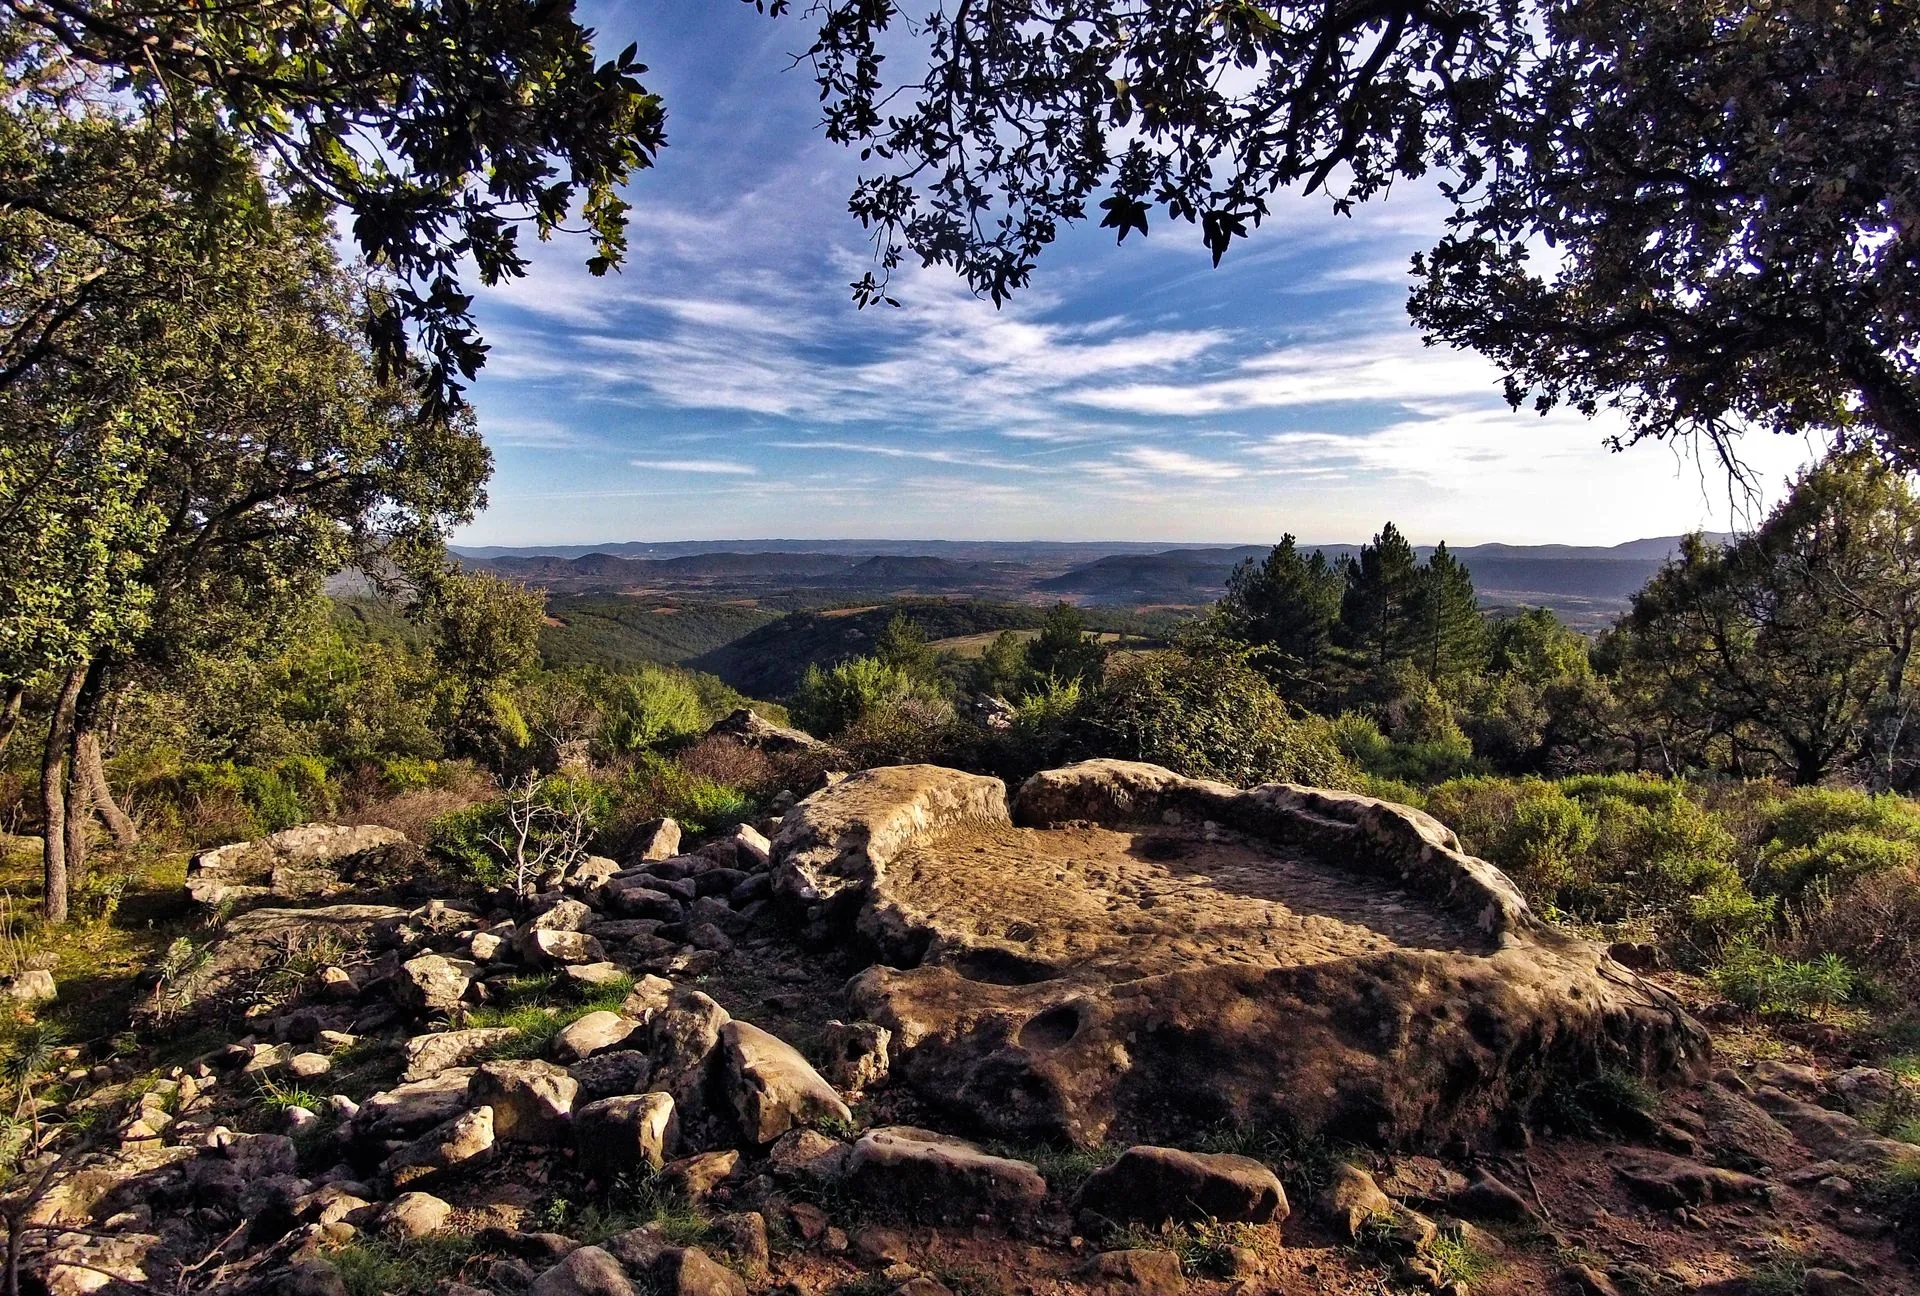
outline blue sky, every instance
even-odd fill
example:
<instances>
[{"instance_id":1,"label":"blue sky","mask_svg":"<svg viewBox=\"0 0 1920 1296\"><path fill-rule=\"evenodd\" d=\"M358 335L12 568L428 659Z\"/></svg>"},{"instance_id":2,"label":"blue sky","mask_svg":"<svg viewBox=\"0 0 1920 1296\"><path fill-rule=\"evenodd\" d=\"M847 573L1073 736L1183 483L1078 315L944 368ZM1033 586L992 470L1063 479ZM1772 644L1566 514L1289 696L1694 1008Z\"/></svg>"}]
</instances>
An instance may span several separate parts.
<instances>
[{"instance_id":1,"label":"blue sky","mask_svg":"<svg viewBox=\"0 0 1920 1296\"><path fill-rule=\"evenodd\" d=\"M1410 185L1347 220L1316 199L1283 200L1275 217L1214 270L1191 227L1163 225L1117 249L1107 231L1074 230L1042 262L1033 287L1002 310L969 296L947 271L903 271L894 282L903 308L854 309L846 286L865 270L871 250L845 206L858 159L819 137L814 85L787 57L806 42L797 22L765 20L736 0L630 0L583 8L607 53L635 40L667 105L670 148L633 185L632 255L623 273L592 279L580 238L536 246L529 279L479 296L479 314L492 354L472 393L497 464L489 509L455 539L468 544L565 544L628 540L840 537L1270 541L1286 530L1323 543L1365 538L1390 517L1416 540L1604 543L1736 523L1723 479L1666 446L1607 452L1608 423L1507 411L1492 367L1472 355L1424 347L1404 314L1408 257L1434 240L1444 210L1431 189ZM1748 448L1759 478L1775 486L1808 455L1805 445L1773 439Z\"/></svg>"}]
</instances>

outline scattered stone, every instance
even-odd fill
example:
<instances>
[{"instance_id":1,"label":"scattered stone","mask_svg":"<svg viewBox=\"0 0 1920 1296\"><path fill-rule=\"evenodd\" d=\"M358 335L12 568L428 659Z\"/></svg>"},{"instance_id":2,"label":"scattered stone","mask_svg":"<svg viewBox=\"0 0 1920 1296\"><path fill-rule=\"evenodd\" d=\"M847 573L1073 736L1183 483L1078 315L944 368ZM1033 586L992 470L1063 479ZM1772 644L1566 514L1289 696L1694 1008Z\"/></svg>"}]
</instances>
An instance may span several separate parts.
<instances>
[{"instance_id":1,"label":"scattered stone","mask_svg":"<svg viewBox=\"0 0 1920 1296\"><path fill-rule=\"evenodd\" d=\"M396 1000L412 1011L424 1013L449 1013L462 1002L470 983L467 972L451 960L441 955L427 953L401 964L400 974L393 983Z\"/></svg>"},{"instance_id":2,"label":"scattered stone","mask_svg":"<svg viewBox=\"0 0 1920 1296\"><path fill-rule=\"evenodd\" d=\"M1120 1291L1148 1296L1178 1296L1187 1289L1179 1258L1174 1252L1156 1249L1130 1249L1104 1252L1092 1258L1080 1272L1081 1281L1097 1291Z\"/></svg>"},{"instance_id":3,"label":"scattered stone","mask_svg":"<svg viewBox=\"0 0 1920 1296\"><path fill-rule=\"evenodd\" d=\"M666 1007L654 1014L649 1026L649 1053L653 1061L655 1083L681 1100L686 1090L702 1081L707 1060L719 1043L721 1029L732 1020L729 1014L705 993L681 987L673 991Z\"/></svg>"},{"instance_id":4,"label":"scattered stone","mask_svg":"<svg viewBox=\"0 0 1920 1296\"><path fill-rule=\"evenodd\" d=\"M1249 1158L1226 1154L1200 1154L1166 1147L1136 1146L1090 1176L1075 1197L1074 1211L1111 1224L1218 1221L1257 1224L1286 1219L1290 1209L1281 1182L1266 1166Z\"/></svg>"},{"instance_id":5,"label":"scattered stone","mask_svg":"<svg viewBox=\"0 0 1920 1296\"><path fill-rule=\"evenodd\" d=\"M815 1130L802 1128L791 1130L776 1141L768 1153L769 1172L784 1182L817 1187L838 1180L844 1172L850 1149L848 1145L829 1138Z\"/></svg>"},{"instance_id":6,"label":"scattered stone","mask_svg":"<svg viewBox=\"0 0 1920 1296\"><path fill-rule=\"evenodd\" d=\"M583 989L597 989L621 980L626 975L616 963L608 961L568 965L562 969L562 974L569 983Z\"/></svg>"},{"instance_id":7,"label":"scattered stone","mask_svg":"<svg viewBox=\"0 0 1920 1296\"><path fill-rule=\"evenodd\" d=\"M490 1153L495 1143L494 1112L491 1107L482 1106L455 1117L398 1150L381 1166L382 1172L398 1188L431 1180L445 1172L476 1162Z\"/></svg>"},{"instance_id":8,"label":"scattered stone","mask_svg":"<svg viewBox=\"0 0 1920 1296\"><path fill-rule=\"evenodd\" d=\"M827 1078L839 1089L857 1092L879 1083L887 1076L892 1033L885 1027L869 1022L846 1023L836 1020L828 1022L820 1042L827 1056Z\"/></svg>"},{"instance_id":9,"label":"scattered stone","mask_svg":"<svg viewBox=\"0 0 1920 1296\"><path fill-rule=\"evenodd\" d=\"M737 868L747 872L764 871L769 865L770 844L767 838L750 825L740 823L725 835L700 848L700 854L718 865Z\"/></svg>"},{"instance_id":10,"label":"scattered stone","mask_svg":"<svg viewBox=\"0 0 1920 1296\"><path fill-rule=\"evenodd\" d=\"M658 1289L667 1296L747 1296L748 1288L741 1276L718 1263L699 1248L667 1248L653 1267L651 1276Z\"/></svg>"},{"instance_id":11,"label":"scattered stone","mask_svg":"<svg viewBox=\"0 0 1920 1296\"><path fill-rule=\"evenodd\" d=\"M851 1112L835 1092L791 1045L748 1023L730 1020L718 1030L723 1080L729 1103L743 1137L754 1143L766 1145L793 1128L829 1118L851 1121Z\"/></svg>"},{"instance_id":12,"label":"scattered stone","mask_svg":"<svg viewBox=\"0 0 1920 1296\"><path fill-rule=\"evenodd\" d=\"M1608 1276L1589 1266L1576 1264L1563 1269L1561 1276L1564 1282L1582 1296L1621 1296L1620 1290Z\"/></svg>"},{"instance_id":13,"label":"scattered stone","mask_svg":"<svg viewBox=\"0 0 1920 1296\"><path fill-rule=\"evenodd\" d=\"M580 1087L575 1101L585 1103L615 1096L637 1094L646 1090L652 1070L651 1063L646 1054L628 1049L617 1049L599 1053L567 1068Z\"/></svg>"},{"instance_id":14,"label":"scattered stone","mask_svg":"<svg viewBox=\"0 0 1920 1296\"><path fill-rule=\"evenodd\" d=\"M390 1235L402 1240L412 1241L432 1234L443 1228L454 1210L449 1203L433 1195L419 1191L408 1191L397 1197L386 1207L381 1216L381 1228Z\"/></svg>"},{"instance_id":15,"label":"scattered stone","mask_svg":"<svg viewBox=\"0 0 1920 1296\"><path fill-rule=\"evenodd\" d=\"M612 1011L601 1010L589 1013L564 1027L555 1038L554 1055L562 1064L580 1061L624 1042L638 1028L639 1024Z\"/></svg>"},{"instance_id":16,"label":"scattered stone","mask_svg":"<svg viewBox=\"0 0 1920 1296\"><path fill-rule=\"evenodd\" d=\"M673 1100L668 1094L657 1092L605 1098L585 1104L573 1113L573 1135L577 1156L584 1169L612 1177L637 1171L643 1166L652 1171L660 1170L678 1137Z\"/></svg>"},{"instance_id":17,"label":"scattered stone","mask_svg":"<svg viewBox=\"0 0 1920 1296\"><path fill-rule=\"evenodd\" d=\"M706 1199L720 1183L732 1176L740 1163L740 1154L732 1149L703 1153L671 1162L663 1168L661 1177L666 1184L678 1190L691 1202L697 1203Z\"/></svg>"},{"instance_id":18,"label":"scattered stone","mask_svg":"<svg viewBox=\"0 0 1920 1296\"><path fill-rule=\"evenodd\" d=\"M8 977L0 983L0 994L9 999L25 1003L34 1003L47 1001L57 998L57 988L54 976L49 969L30 968Z\"/></svg>"},{"instance_id":19,"label":"scattered stone","mask_svg":"<svg viewBox=\"0 0 1920 1296\"><path fill-rule=\"evenodd\" d=\"M1389 1217L1393 1214L1395 1204L1380 1188L1369 1172L1349 1163L1342 1163L1334 1169L1316 1204L1319 1214L1348 1242L1359 1239L1372 1220Z\"/></svg>"},{"instance_id":20,"label":"scattered stone","mask_svg":"<svg viewBox=\"0 0 1920 1296\"><path fill-rule=\"evenodd\" d=\"M793 752L820 746L819 740L798 729L779 725L746 708L740 708L710 727L707 735L728 737L746 746L769 752Z\"/></svg>"},{"instance_id":21,"label":"scattered stone","mask_svg":"<svg viewBox=\"0 0 1920 1296\"><path fill-rule=\"evenodd\" d=\"M1638 1152L1633 1161L1615 1166L1615 1171L1633 1195L1649 1205L1665 1209L1746 1198L1767 1198L1770 1187L1758 1178L1738 1172L1652 1152Z\"/></svg>"},{"instance_id":22,"label":"scattered stone","mask_svg":"<svg viewBox=\"0 0 1920 1296\"><path fill-rule=\"evenodd\" d=\"M678 822L671 817L661 817L643 823L634 831L628 857L630 863L667 859L678 853L682 834Z\"/></svg>"},{"instance_id":23,"label":"scattered stone","mask_svg":"<svg viewBox=\"0 0 1920 1296\"><path fill-rule=\"evenodd\" d=\"M510 942L515 934L512 927L476 932L469 941L469 952L475 961L485 963L504 961L511 956Z\"/></svg>"},{"instance_id":24,"label":"scattered stone","mask_svg":"<svg viewBox=\"0 0 1920 1296\"><path fill-rule=\"evenodd\" d=\"M1471 1182L1454 1194L1450 1204L1455 1211L1471 1219L1488 1219L1510 1222L1520 1222L1533 1218L1534 1211L1527 1201L1514 1189L1483 1169L1476 1173Z\"/></svg>"},{"instance_id":25,"label":"scattered stone","mask_svg":"<svg viewBox=\"0 0 1920 1296\"><path fill-rule=\"evenodd\" d=\"M712 1222L709 1235L712 1242L751 1274L765 1273L771 1261L770 1244L766 1220L759 1211L743 1211L719 1215Z\"/></svg>"},{"instance_id":26,"label":"scattered stone","mask_svg":"<svg viewBox=\"0 0 1920 1296\"><path fill-rule=\"evenodd\" d=\"M689 932L688 941L698 949L723 954L733 951L733 942L721 928L712 922L704 922L696 925Z\"/></svg>"},{"instance_id":27,"label":"scattered stone","mask_svg":"<svg viewBox=\"0 0 1920 1296\"><path fill-rule=\"evenodd\" d=\"M602 962L606 961L606 952L596 938L578 930L530 929L516 936L515 948L523 959L536 967L545 967Z\"/></svg>"},{"instance_id":28,"label":"scattered stone","mask_svg":"<svg viewBox=\"0 0 1920 1296\"><path fill-rule=\"evenodd\" d=\"M565 1135L579 1085L564 1069L540 1060L502 1060L483 1063L475 1070L468 1088L468 1100L475 1106L485 1105L493 1108L493 1131L502 1140L540 1144L556 1142Z\"/></svg>"},{"instance_id":29,"label":"scattered stone","mask_svg":"<svg viewBox=\"0 0 1920 1296\"><path fill-rule=\"evenodd\" d=\"M228 900L240 900L269 894L295 898L324 895L341 888L341 878L332 866L358 855L385 853L408 843L404 834L386 827L308 823L289 828L256 842L233 843L196 854L189 860L185 890L194 902L211 907Z\"/></svg>"},{"instance_id":30,"label":"scattered stone","mask_svg":"<svg viewBox=\"0 0 1920 1296\"><path fill-rule=\"evenodd\" d=\"M1046 1196L1046 1184L1032 1163L993 1156L966 1141L913 1127L895 1126L872 1129L857 1140L847 1158L845 1181L849 1190L863 1199L923 1222L970 1221L979 1214L1013 1222L1030 1219Z\"/></svg>"},{"instance_id":31,"label":"scattered stone","mask_svg":"<svg viewBox=\"0 0 1920 1296\"><path fill-rule=\"evenodd\" d=\"M1856 1296L1871 1290L1866 1283L1854 1276L1839 1270L1824 1268L1808 1268L1802 1277L1801 1296Z\"/></svg>"},{"instance_id":32,"label":"scattered stone","mask_svg":"<svg viewBox=\"0 0 1920 1296\"><path fill-rule=\"evenodd\" d=\"M305 1052L293 1055L288 1061L287 1068L290 1074L298 1079L313 1079L328 1074L332 1068L332 1060L324 1054L313 1052Z\"/></svg>"},{"instance_id":33,"label":"scattered stone","mask_svg":"<svg viewBox=\"0 0 1920 1296\"><path fill-rule=\"evenodd\" d=\"M1851 1114L1858 1116L1888 1103L1900 1089L1900 1079L1890 1070L1866 1066L1855 1066L1833 1077L1830 1083L1831 1090L1840 1097Z\"/></svg>"},{"instance_id":34,"label":"scattered stone","mask_svg":"<svg viewBox=\"0 0 1920 1296\"><path fill-rule=\"evenodd\" d=\"M405 1065L400 1077L403 1082L414 1082L428 1079L469 1062L489 1048L515 1036L518 1032L508 1027L464 1029L426 1034L409 1038L403 1046Z\"/></svg>"},{"instance_id":35,"label":"scattered stone","mask_svg":"<svg viewBox=\"0 0 1920 1296\"><path fill-rule=\"evenodd\" d=\"M377 1139L404 1137L452 1118L468 1108L467 1094L473 1070L466 1067L452 1067L426 1079L401 1084L394 1089L375 1094L360 1105L354 1119L355 1136Z\"/></svg>"},{"instance_id":36,"label":"scattered stone","mask_svg":"<svg viewBox=\"0 0 1920 1296\"><path fill-rule=\"evenodd\" d=\"M575 899L560 899L535 916L528 925L529 930L582 932L594 913L585 903Z\"/></svg>"},{"instance_id":37,"label":"scattered stone","mask_svg":"<svg viewBox=\"0 0 1920 1296\"><path fill-rule=\"evenodd\" d=\"M604 883L622 870L622 865L610 858L589 855L565 875L565 884L592 894Z\"/></svg>"},{"instance_id":38,"label":"scattered stone","mask_svg":"<svg viewBox=\"0 0 1920 1296\"><path fill-rule=\"evenodd\" d=\"M528 1289L528 1296L637 1296L636 1289L618 1260L606 1250L596 1246L581 1246L539 1275Z\"/></svg>"},{"instance_id":39,"label":"scattered stone","mask_svg":"<svg viewBox=\"0 0 1920 1296\"><path fill-rule=\"evenodd\" d=\"M681 901L661 888L664 884L661 878L647 874L629 875L612 878L600 888L599 898L606 907L624 917L679 922L684 915Z\"/></svg>"}]
</instances>

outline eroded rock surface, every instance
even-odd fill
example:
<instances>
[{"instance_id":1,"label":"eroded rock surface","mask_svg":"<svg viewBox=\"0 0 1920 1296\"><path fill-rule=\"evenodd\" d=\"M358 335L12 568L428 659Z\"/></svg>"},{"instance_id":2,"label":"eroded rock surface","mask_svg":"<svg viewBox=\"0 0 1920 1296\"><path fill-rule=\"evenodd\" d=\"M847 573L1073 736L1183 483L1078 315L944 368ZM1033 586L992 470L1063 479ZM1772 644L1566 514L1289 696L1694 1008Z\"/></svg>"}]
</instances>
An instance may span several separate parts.
<instances>
[{"instance_id":1,"label":"eroded rock surface","mask_svg":"<svg viewBox=\"0 0 1920 1296\"><path fill-rule=\"evenodd\" d=\"M775 891L817 940L859 938L878 959L847 988L853 1011L893 1032L894 1069L925 1097L996 1135L1095 1143L1111 1137L1185 1134L1218 1122L1284 1119L1377 1143L1482 1134L1555 1080L1611 1067L1650 1076L1699 1072L1711 1054L1707 1036L1673 998L1615 962L1602 948L1537 923L1509 879L1488 863L1462 854L1453 833L1425 814L1362 796L1276 784L1245 791L1130 762L1095 761L1035 776L1010 813L999 781L926 765L867 770L812 796L789 814L773 847Z\"/></svg>"}]
</instances>

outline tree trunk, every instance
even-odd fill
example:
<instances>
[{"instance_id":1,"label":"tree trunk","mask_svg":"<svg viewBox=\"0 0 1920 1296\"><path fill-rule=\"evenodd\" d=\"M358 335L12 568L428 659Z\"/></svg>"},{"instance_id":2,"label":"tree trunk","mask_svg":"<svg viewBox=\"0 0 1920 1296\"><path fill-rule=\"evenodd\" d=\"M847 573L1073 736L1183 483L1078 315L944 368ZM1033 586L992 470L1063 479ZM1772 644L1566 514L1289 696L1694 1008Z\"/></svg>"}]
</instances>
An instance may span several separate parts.
<instances>
[{"instance_id":1,"label":"tree trunk","mask_svg":"<svg viewBox=\"0 0 1920 1296\"><path fill-rule=\"evenodd\" d=\"M63 923L68 917L68 870L66 820L66 781L75 706L87 672L85 667L76 667L67 677L52 712L42 766L41 795L43 818L43 911L49 923Z\"/></svg>"},{"instance_id":2,"label":"tree trunk","mask_svg":"<svg viewBox=\"0 0 1920 1296\"><path fill-rule=\"evenodd\" d=\"M124 849L136 846L139 841L138 827L113 797L104 769L98 732L89 727L78 731L75 741L75 754L78 765L78 772L93 806L109 829L117 845Z\"/></svg>"},{"instance_id":3,"label":"tree trunk","mask_svg":"<svg viewBox=\"0 0 1920 1296\"><path fill-rule=\"evenodd\" d=\"M22 680L7 681L4 692L4 702L0 704L0 754L3 754L18 724L25 692L25 685Z\"/></svg>"},{"instance_id":4,"label":"tree trunk","mask_svg":"<svg viewBox=\"0 0 1920 1296\"><path fill-rule=\"evenodd\" d=\"M88 784L80 768L78 745L78 725L70 730L64 790L65 873L69 887L80 885L85 880L89 846L89 834L92 806Z\"/></svg>"}]
</instances>

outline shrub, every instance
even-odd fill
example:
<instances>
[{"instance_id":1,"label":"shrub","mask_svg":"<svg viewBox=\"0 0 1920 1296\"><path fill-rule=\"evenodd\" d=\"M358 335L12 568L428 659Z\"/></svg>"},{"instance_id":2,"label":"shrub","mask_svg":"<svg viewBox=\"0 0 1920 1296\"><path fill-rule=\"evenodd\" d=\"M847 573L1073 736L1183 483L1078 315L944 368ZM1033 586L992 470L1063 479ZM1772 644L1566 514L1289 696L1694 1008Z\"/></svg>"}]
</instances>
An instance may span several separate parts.
<instances>
[{"instance_id":1,"label":"shrub","mask_svg":"<svg viewBox=\"0 0 1920 1296\"><path fill-rule=\"evenodd\" d=\"M674 817L688 833L696 835L746 821L756 812L754 802L746 793L686 767L671 758L649 751L626 773L612 793L613 804L606 818L597 823L599 848L617 857L624 856L632 833L642 824L661 815Z\"/></svg>"},{"instance_id":2,"label":"shrub","mask_svg":"<svg viewBox=\"0 0 1920 1296\"><path fill-rule=\"evenodd\" d=\"M508 875L508 865L488 838L503 836L508 826L508 802L502 798L494 798L442 814L427 825L428 849L485 885L498 885L512 880ZM555 774L540 781L533 794L535 803L567 814L584 813L589 829L603 832L615 818L616 791L604 781L587 775Z\"/></svg>"},{"instance_id":3,"label":"shrub","mask_svg":"<svg viewBox=\"0 0 1920 1296\"><path fill-rule=\"evenodd\" d=\"M1427 785L1462 776L1475 767L1472 746L1447 713L1418 707L1418 722L1410 725L1402 738L1389 738L1372 718L1357 712L1344 713L1331 723L1334 740L1344 758L1369 775L1417 785Z\"/></svg>"},{"instance_id":4,"label":"shrub","mask_svg":"<svg viewBox=\"0 0 1920 1296\"><path fill-rule=\"evenodd\" d=\"M1243 655L1214 653L1201 657L1178 650L1156 650L1115 658L1087 715L1084 740L1096 753L1159 763L1184 774L1244 785L1280 780L1340 788L1353 785L1358 777L1336 745L1332 724L1322 718L1297 716Z\"/></svg>"},{"instance_id":5,"label":"shrub","mask_svg":"<svg viewBox=\"0 0 1920 1296\"><path fill-rule=\"evenodd\" d=\"M1753 885L1764 892L1797 900L1814 884L1843 882L1864 874L1890 871L1915 862L1916 850L1912 843L1880 836L1866 830L1856 829L1826 833L1807 845L1772 843L1760 853Z\"/></svg>"},{"instance_id":6,"label":"shrub","mask_svg":"<svg viewBox=\"0 0 1920 1296\"><path fill-rule=\"evenodd\" d=\"M709 715L700 691L685 673L645 664L632 671L613 677L602 700L597 739L601 749L612 754L628 754L654 746L666 740L695 733L705 727Z\"/></svg>"},{"instance_id":7,"label":"shrub","mask_svg":"<svg viewBox=\"0 0 1920 1296\"><path fill-rule=\"evenodd\" d=\"M737 789L756 799L770 796L782 787L781 769L767 753L724 736L717 735L701 740L673 758L684 771L717 784Z\"/></svg>"},{"instance_id":8,"label":"shrub","mask_svg":"<svg viewBox=\"0 0 1920 1296\"><path fill-rule=\"evenodd\" d=\"M824 669L816 664L808 666L799 689L787 705L796 724L812 734L831 738L844 732L867 714L912 698L930 700L938 696L933 687L898 666L873 657L856 657Z\"/></svg>"},{"instance_id":9,"label":"shrub","mask_svg":"<svg viewBox=\"0 0 1920 1296\"><path fill-rule=\"evenodd\" d=\"M911 693L879 702L865 711L839 735L838 744L856 768L915 763L974 764L952 706L944 700Z\"/></svg>"},{"instance_id":10,"label":"shrub","mask_svg":"<svg viewBox=\"0 0 1920 1296\"><path fill-rule=\"evenodd\" d=\"M1839 956L1830 952L1808 961L1791 961L1748 940L1733 942L1724 958L1710 970L1710 980L1730 1002L1753 1012L1810 1014L1836 1007L1852 996L1859 983L1856 972Z\"/></svg>"},{"instance_id":11,"label":"shrub","mask_svg":"<svg viewBox=\"0 0 1920 1296\"><path fill-rule=\"evenodd\" d=\"M1826 951L1836 953L1858 968L1867 969L1904 990L1909 997L1920 997L1920 866L1905 864L1885 871L1860 875L1831 887L1824 884L1812 888L1794 918L1794 945L1803 953Z\"/></svg>"}]
</instances>

